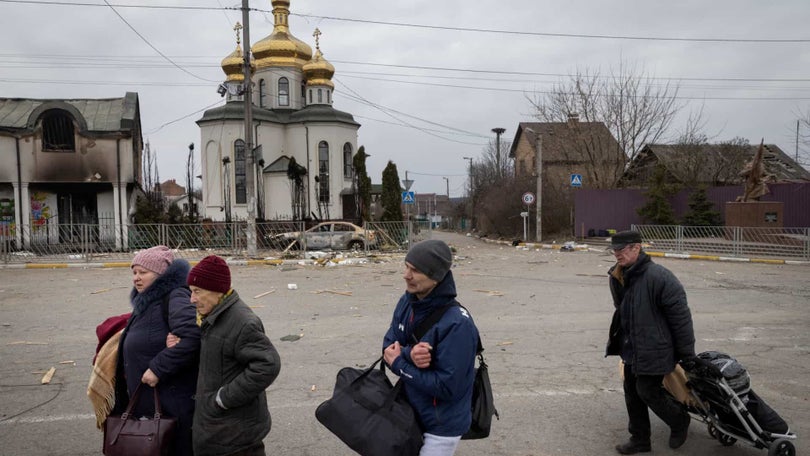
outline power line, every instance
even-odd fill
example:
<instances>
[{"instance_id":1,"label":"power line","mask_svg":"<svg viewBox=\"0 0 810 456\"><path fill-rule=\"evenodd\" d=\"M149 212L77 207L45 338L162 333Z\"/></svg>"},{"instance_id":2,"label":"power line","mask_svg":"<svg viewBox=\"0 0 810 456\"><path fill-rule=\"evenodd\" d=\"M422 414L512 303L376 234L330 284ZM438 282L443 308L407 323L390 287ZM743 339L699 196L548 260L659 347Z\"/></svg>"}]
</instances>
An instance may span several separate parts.
<instances>
[{"instance_id":1,"label":"power line","mask_svg":"<svg viewBox=\"0 0 810 456\"><path fill-rule=\"evenodd\" d=\"M467 32L486 33L532 36L572 38L595 39L604 39L650 41L697 42L738 43L809 43L810 39L767 39L711 38L707 37L697 38L675 37L631 36L624 35L584 34L543 32L530 32L506 30L443 26L371 20L357 19L296 13L289 13L293 16L331 20L336 21L351 22L391 26Z\"/></svg>"},{"instance_id":2,"label":"power line","mask_svg":"<svg viewBox=\"0 0 810 456\"><path fill-rule=\"evenodd\" d=\"M177 68L195 78L204 81L217 83L219 81L210 80L200 77L180 66L168 57L150 42L127 21L107 0L103 0L104 2L137 36L167 61Z\"/></svg>"},{"instance_id":3,"label":"power line","mask_svg":"<svg viewBox=\"0 0 810 456\"><path fill-rule=\"evenodd\" d=\"M572 74L560 73L532 72L518 71L488 70L467 68L378 63L329 59L333 63L340 63L352 65L372 66L407 69L412 70L431 70L438 71L523 76L564 77L570 77ZM53 64L53 60L70 60L75 59L81 63L83 59L94 61L98 60L140 65L152 63L147 60L138 60L142 58L152 59L157 57L144 55L140 56L130 56L123 58L118 55L79 55L0 53L0 57L7 58L38 59L48 59L48 63ZM757 78L735 77L681 77L677 76L665 77L648 76L643 79L666 81L681 81L736 82L810 82L810 78ZM172 56L176 58L201 59L205 62L217 61L222 56ZM188 64L188 66L213 68L220 66L214 63L201 63L197 64ZM598 75L600 79L609 78L609 76ZM122 65L121 68L127 68L127 65ZM386 74L384 73L371 73L375 74Z\"/></svg>"},{"instance_id":4,"label":"power line","mask_svg":"<svg viewBox=\"0 0 810 456\"><path fill-rule=\"evenodd\" d=\"M418 85L465 89L506 92L529 93L552 94L559 93L559 91L551 91L514 89L495 87L481 87L423 82L405 81L393 79L363 77L358 76L346 75L346 77L360 79ZM773 101L810 100L810 97L719 97L697 96L693 97L683 96L676 96L672 99L685 100L724 100L747 101Z\"/></svg>"},{"instance_id":5,"label":"power line","mask_svg":"<svg viewBox=\"0 0 810 456\"><path fill-rule=\"evenodd\" d=\"M222 103L224 101L220 99L213 103L200 109L178 118L164 123L158 127L147 132L147 134L152 134L156 133L165 127L169 125L177 122L184 119Z\"/></svg>"},{"instance_id":6,"label":"power line","mask_svg":"<svg viewBox=\"0 0 810 456\"><path fill-rule=\"evenodd\" d=\"M366 99L341 81L336 78L334 80L353 94L357 100L360 100L364 103L380 111L399 122L403 126L407 126L418 130L424 133L447 141L470 145L477 145L479 144L470 143L447 138L428 130L419 127L411 123L405 121L390 113L388 108L383 107Z\"/></svg>"},{"instance_id":7,"label":"power line","mask_svg":"<svg viewBox=\"0 0 810 456\"><path fill-rule=\"evenodd\" d=\"M684 42L742 43L789 44L810 43L810 38L750 38L684 37L642 36L544 32L533 32L499 29L491 29L434 25L414 23L383 21L296 13L289 12L290 16L344 22L357 23L437 30L528 36L588 39L602 39L644 41ZM105 1L108 5L123 8L173 9L184 10L240 10L236 7L208 7L184 6L125 4L110 4ZM93 7L104 6L96 3L19 0L0 0L3 3L11 3L41 5L78 6ZM266 13L272 13L271 10L255 8L249 10Z\"/></svg>"},{"instance_id":8,"label":"power line","mask_svg":"<svg viewBox=\"0 0 810 456\"><path fill-rule=\"evenodd\" d=\"M342 63L360 65L376 66L413 69L466 72L492 74L503 74L523 76L540 76L563 77L569 77L571 74L553 73L529 72L487 70L426 66L388 64L364 62L336 60L329 60L334 63ZM648 77L644 79L658 80L681 81L691 81L752 82L810 82L810 78L708 78L686 77Z\"/></svg>"}]
</instances>

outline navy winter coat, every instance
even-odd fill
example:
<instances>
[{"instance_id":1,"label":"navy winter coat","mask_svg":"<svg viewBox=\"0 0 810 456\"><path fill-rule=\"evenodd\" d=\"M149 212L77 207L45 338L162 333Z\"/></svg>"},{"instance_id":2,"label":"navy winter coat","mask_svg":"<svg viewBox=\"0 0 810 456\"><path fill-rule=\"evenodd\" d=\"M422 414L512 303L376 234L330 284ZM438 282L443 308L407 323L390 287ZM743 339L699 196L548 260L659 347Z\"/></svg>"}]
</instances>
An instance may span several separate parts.
<instances>
[{"instance_id":1,"label":"navy winter coat","mask_svg":"<svg viewBox=\"0 0 810 456\"><path fill-rule=\"evenodd\" d=\"M435 309L449 304L456 298L456 290L452 272L448 272L445 278L422 301L406 291L400 299L395 309L390 327L384 338L383 349L397 340L403 348L401 355L393 363L391 370L403 380L406 396L419 417L423 430L428 433L441 436L459 436L468 432L471 422L471 402L475 360L479 335L472 318L463 307L455 306L447 311L442 317L420 340L433 346L431 366L424 369L417 368L410 359L411 346L416 344L412 336L414 329Z\"/></svg>"},{"instance_id":2,"label":"navy winter coat","mask_svg":"<svg viewBox=\"0 0 810 456\"><path fill-rule=\"evenodd\" d=\"M677 361L693 355L695 341L691 314L683 287L671 271L653 262L649 256L642 252L636 262L624 271L619 271L616 264L609 271L609 282L615 308L605 355L621 355L625 363L633 365L634 372L638 375L665 375L673 370ZM623 286L617 277L618 273L623 275Z\"/></svg>"},{"instance_id":3,"label":"navy winter coat","mask_svg":"<svg viewBox=\"0 0 810 456\"><path fill-rule=\"evenodd\" d=\"M193 415L200 345L200 331L196 323L196 308L190 301L190 292L185 286L190 267L187 261L177 258L151 285L140 293L133 288L130 295L133 312L124 331L119 348L119 359L117 372L115 413L123 412L147 369L151 369L159 379L157 389L163 414L179 418L175 450L172 454L191 455L191 422ZM134 412L137 416L154 415L154 404L153 389L143 383ZM166 348L166 338L169 331L182 339L172 348ZM163 302L168 294L168 315L164 317Z\"/></svg>"}]
</instances>

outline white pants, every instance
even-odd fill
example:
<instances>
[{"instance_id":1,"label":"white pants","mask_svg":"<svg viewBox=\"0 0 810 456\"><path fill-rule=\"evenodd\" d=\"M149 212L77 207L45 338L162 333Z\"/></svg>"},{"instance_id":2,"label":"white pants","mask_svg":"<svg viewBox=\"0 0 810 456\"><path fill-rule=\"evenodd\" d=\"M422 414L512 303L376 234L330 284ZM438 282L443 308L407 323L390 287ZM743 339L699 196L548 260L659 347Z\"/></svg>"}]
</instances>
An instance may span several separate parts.
<instances>
[{"instance_id":1,"label":"white pants","mask_svg":"<svg viewBox=\"0 0 810 456\"><path fill-rule=\"evenodd\" d=\"M423 433L424 443L420 451L419 456L453 456L462 436L449 437L433 435L428 433Z\"/></svg>"}]
</instances>

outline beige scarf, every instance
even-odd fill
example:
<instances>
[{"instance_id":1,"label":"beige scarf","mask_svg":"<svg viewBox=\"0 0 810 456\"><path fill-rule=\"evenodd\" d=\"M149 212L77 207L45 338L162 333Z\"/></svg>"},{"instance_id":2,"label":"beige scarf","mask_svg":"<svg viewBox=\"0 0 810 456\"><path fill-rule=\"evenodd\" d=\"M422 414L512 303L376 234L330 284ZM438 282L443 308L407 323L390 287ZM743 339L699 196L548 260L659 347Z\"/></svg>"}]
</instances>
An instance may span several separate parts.
<instances>
[{"instance_id":1,"label":"beige scarf","mask_svg":"<svg viewBox=\"0 0 810 456\"><path fill-rule=\"evenodd\" d=\"M105 422L115 403L115 376L117 364L118 352L118 347L123 330L121 330L108 339L99 351L89 381L87 389L87 394L90 401L93 406L96 417L96 425L98 429L102 429Z\"/></svg>"}]
</instances>

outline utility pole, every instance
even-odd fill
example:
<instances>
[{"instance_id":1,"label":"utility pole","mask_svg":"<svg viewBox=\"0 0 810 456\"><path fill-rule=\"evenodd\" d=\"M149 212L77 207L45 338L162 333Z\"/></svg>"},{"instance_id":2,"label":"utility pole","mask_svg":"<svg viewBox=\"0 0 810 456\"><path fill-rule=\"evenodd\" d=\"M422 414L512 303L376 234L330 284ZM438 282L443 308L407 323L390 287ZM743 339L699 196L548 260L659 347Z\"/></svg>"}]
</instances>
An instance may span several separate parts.
<instances>
[{"instance_id":1,"label":"utility pole","mask_svg":"<svg viewBox=\"0 0 810 456\"><path fill-rule=\"evenodd\" d=\"M490 130L496 134L496 170L498 178L503 177L502 172L500 156L501 156L500 151L500 137L506 130L503 128L497 127L499 128L494 128Z\"/></svg>"},{"instance_id":2,"label":"utility pole","mask_svg":"<svg viewBox=\"0 0 810 456\"><path fill-rule=\"evenodd\" d=\"M257 255L256 232L256 216L255 167L252 119L252 86L250 37L249 12L249 0L242 0L242 8L243 38L244 48L243 52L244 60L243 65L244 87L244 120L246 156L246 191L248 196L247 217L247 256L253 259Z\"/></svg>"},{"instance_id":3,"label":"utility pole","mask_svg":"<svg viewBox=\"0 0 810 456\"><path fill-rule=\"evenodd\" d=\"M537 176L536 183L536 241L540 242L542 238L542 155L542 138L539 132L529 128L525 128L526 133L534 134L535 138L535 149L536 171Z\"/></svg>"},{"instance_id":4,"label":"utility pole","mask_svg":"<svg viewBox=\"0 0 810 456\"><path fill-rule=\"evenodd\" d=\"M538 243L542 240L542 172L543 168L542 163L542 138L538 131L536 134L536 162L537 184L536 218L536 239Z\"/></svg>"},{"instance_id":5,"label":"utility pole","mask_svg":"<svg viewBox=\"0 0 810 456\"><path fill-rule=\"evenodd\" d=\"M449 178L447 177L443 177L443 178L446 182L446 194L448 198L448 202L449 200Z\"/></svg>"},{"instance_id":6,"label":"utility pole","mask_svg":"<svg viewBox=\"0 0 810 456\"><path fill-rule=\"evenodd\" d=\"M473 176L473 157L464 157L462 158L469 161L469 169L468 173L469 177L469 182L468 203L470 206L470 228L472 229L473 225L474 215L474 204L473 197L474 193Z\"/></svg>"}]
</instances>

